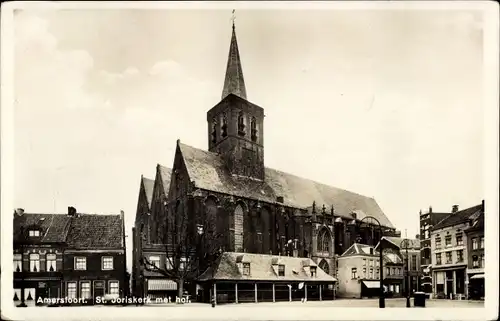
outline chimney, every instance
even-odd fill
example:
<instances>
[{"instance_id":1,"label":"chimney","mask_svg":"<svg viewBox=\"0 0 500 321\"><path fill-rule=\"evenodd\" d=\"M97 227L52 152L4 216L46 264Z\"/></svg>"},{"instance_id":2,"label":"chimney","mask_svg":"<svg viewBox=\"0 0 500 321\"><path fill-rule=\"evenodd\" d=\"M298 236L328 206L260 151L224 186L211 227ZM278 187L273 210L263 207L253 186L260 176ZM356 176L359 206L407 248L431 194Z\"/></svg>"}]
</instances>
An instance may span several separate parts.
<instances>
[{"instance_id":1,"label":"chimney","mask_svg":"<svg viewBox=\"0 0 500 321\"><path fill-rule=\"evenodd\" d=\"M123 222L124 222L124 211L122 210L120 210L120 217Z\"/></svg>"},{"instance_id":2,"label":"chimney","mask_svg":"<svg viewBox=\"0 0 500 321\"><path fill-rule=\"evenodd\" d=\"M356 212L352 212L351 214L354 219L358 218L357 217L357 216Z\"/></svg>"},{"instance_id":3,"label":"chimney","mask_svg":"<svg viewBox=\"0 0 500 321\"><path fill-rule=\"evenodd\" d=\"M24 209L20 208L16 208L18 209L15 209L15 214L20 216L24 214Z\"/></svg>"},{"instance_id":4,"label":"chimney","mask_svg":"<svg viewBox=\"0 0 500 321\"><path fill-rule=\"evenodd\" d=\"M459 206L460 205L453 205L452 208L452 213L454 213L458 212Z\"/></svg>"},{"instance_id":5,"label":"chimney","mask_svg":"<svg viewBox=\"0 0 500 321\"><path fill-rule=\"evenodd\" d=\"M484 199L483 199L481 204L483 213L484 211L485 207L484 209L485 203Z\"/></svg>"},{"instance_id":6,"label":"chimney","mask_svg":"<svg viewBox=\"0 0 500 321\"><path fill-rule=\"evenodd\" d=\"M419 234L416 234L415 239L419 240L420 239Z\"/></svg>"},{"instance_id":7,"label":"chimney","mask_svg":"<svg viewBox=\"0 0 500 321\"><path fill-rule=\"evenodd\" d=\"M77 212L76 208L75 208L71 206L69 206L68 209L68 216L70 216L72 217L76 216Z\"/></svg>"},{"instance_id":8,"label":"chimney","mask_svg":"<svg viewBox=\"0 0 500 321\"><path fill-rule=\"evenodd\" d=\"M430 206L429 209L429 213L432 213L432 206Z\"/></svg>"}]
</instances>

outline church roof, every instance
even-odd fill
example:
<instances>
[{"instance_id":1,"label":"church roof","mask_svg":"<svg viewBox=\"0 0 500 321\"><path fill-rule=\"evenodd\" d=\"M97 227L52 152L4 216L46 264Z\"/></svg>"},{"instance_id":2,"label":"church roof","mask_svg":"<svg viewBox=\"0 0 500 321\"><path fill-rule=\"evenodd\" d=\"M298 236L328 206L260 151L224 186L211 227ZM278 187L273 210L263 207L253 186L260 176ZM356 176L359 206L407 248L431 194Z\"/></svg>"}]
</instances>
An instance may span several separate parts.
<instances>
[{"instance_id":1,"label":"church roof","mask_svg":"<svg viewBox=\"0 0 500 321\"><path fill-rule=\"evenodd\" d=\"M158 165L159 171L165 195L168 195L170 186L171 175L172 173L172 169L159 164Z\"/></svg>"},{"instance_id":2,"label":"church roof","mask_svg":"<svg viewBox=\"0 0 500 321\"><path fill-rule=\"evenodd\" d=\"M221 155L193 147L177 142L186 166L190 180L195 182L196 187L202 189L236 196L244 198L249 198L271 203L275 203L278 196L282 196L284 205L297 208L306 209L312 205L313 201L319 204L333 205L336 215L353 218L348 214L358 211L357 219L361 219L367 215L375 217L385 227L394 228L391 223L373 198L368 197L320 183L284 172L269 168L265 168L265 181L248 178L231 176Z\"/></svg>"},{"instance_id":3,"label":"church roof","mask_svg":"<svg viewBox=\"0 0 500 321\"><path fill-rule=\"evenodd\" d=\"M242 98L246 99L246 91L242 68L236 36L235 27L233 22L232 36L231 39L230 48L228 56L227 66L226 71L224 85L221 99L224 99L228 95L232 93Z\"/></svg>"},{"instance_id":4,"label":"church roof","mask_svg":"<svg viewBox=\"0 0 500 321\"><path fill-rule=\"evenodd\" d=\"M154 185L154 180L145 177L141 177L141 182L143 186L146 196L148 204L148 208L151 208L151 204L152 200Z\"/></svg>"}]
</instances>

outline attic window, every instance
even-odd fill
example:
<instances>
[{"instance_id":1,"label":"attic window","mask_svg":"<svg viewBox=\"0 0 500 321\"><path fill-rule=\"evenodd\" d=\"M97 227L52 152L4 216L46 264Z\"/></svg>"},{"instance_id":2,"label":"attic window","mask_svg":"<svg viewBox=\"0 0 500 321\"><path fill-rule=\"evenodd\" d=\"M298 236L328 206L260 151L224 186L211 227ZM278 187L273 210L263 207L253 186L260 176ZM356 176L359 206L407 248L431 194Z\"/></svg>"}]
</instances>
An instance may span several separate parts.
<instances>
[{"instance_id":1,"label":"attic window","mask_svg":"<svg viewBox=\"0 0 500 321\"><path fill-rule=\"evenodd\" d=\"M227 135L227 118L226 113L223 113L221 127L221 134L222 138L226 137Z\"/></svg>"},{"instance_id":2,"label":"attic window","mask_svg":"<svg viewBox=\"0 0 500 321\"><path fill-rule=\"evenodd\" d=\"M243 263L243 275L249 276L250 274L250 263Z\"/></svg>"},{"instance_id":3,"label":"attic window","mask_svg":"<svg viewBox=\"0 0 500 321\"><path fill-rule=\"evenodd\" d=\"M281 264L279 265L278 266L278 276L285 276L285 265Z\"/></svg>"},{"instance_id":4,"label":"attic window","mask_svg":"<svg viewBox=\"0 0 500 321\"><path fill-rule=\"evenodd\" d=\"M29 236L32 237L39 237L40 235L40 231L38 230L29 230Z\"/></svg>"},{"instance_id":5,"label":"attic window","mask_svg":"<svg viewBox=\"0 0 500 321\"><path fill-rule=\"evenodd\" d=\"M317 268L315 266L311 266L310 269L311 277L316 277L317 275Z\"/></svg>"}]
</instances>

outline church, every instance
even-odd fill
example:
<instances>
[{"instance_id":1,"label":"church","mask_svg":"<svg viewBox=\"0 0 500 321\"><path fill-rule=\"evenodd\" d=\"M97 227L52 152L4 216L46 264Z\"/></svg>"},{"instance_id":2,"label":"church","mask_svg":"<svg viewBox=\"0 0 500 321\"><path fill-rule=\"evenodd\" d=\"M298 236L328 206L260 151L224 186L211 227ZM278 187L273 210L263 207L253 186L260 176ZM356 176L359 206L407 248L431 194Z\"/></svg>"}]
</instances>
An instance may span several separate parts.
<instances>
[{"instance_id":1,"label":"church","mask_svg":"<svg viewBox=\"0 0 500 321\"><path fill-rule=\"evenodd\" d=\"M361 243L374 246L379 242L382 233L388 236L398 236L398 232L373 198L317 182L265 166L264 125L264 109L251 102L247 94L234 24L234 20L221 101L206 112L208 149L199 149L177 140L175 154L172 166L157 165L155 180L148 180L142 177L135 230L141 224L141 237L147 244L162 243L168 230L168 217L182 215L188 217L194 228L207 220L213 220L217 230L223 234L223 240L220 244L221 259L233 260L234 267L247 264L245 260L272 265L282 260L296 266L290 269L290 278L296 278L300 273L297 269L307 268L307 276L316 265L327 282L336 281L337 265L336 259L354 243ZM214 281L219 272L215 270L200 276L205 282ZM270 271L276 271L276 278L286 282L288 273L269 267ZM246 280L251 279L249 270L245 271L239 266L234 274L247 275ZM366 224L361 224L361 220L368 216L377 220L381 225L374 224L372 219ZM238 302L238 288L236 284L236 302ZM255 301L257 301L257 285L255 285ZM273 285L273 301L275 298L275 285Z\"/></svg>"}]
</instances>

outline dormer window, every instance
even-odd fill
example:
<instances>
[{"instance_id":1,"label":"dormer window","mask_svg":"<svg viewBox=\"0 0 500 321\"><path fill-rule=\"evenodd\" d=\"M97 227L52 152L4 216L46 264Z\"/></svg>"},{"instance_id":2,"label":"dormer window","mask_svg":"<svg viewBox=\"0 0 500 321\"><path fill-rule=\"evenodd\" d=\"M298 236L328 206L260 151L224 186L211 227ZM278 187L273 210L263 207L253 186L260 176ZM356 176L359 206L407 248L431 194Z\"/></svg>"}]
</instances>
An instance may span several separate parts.
<instances>
[{"instance_id":1,"label":"dormer window","mask_svg":"<svg viewBox=\"0 0 500 321\"><path fill-rule=\"evenodd\" d=\"M257 129L256 118L254 117L252 117L251 122L251 138L253 142L257 141Z\"/></svg>"},{"instance_id":2,"label":"dormer window","mask_svg":"<svg viewBox=\"0 0 500 321\"><path fill-rule=\"evenodd\" d=\"M315 266L311 266L310 269L311 278L312 277L316 277L317 275L317 268Z\"/></svg>"},{"instance_id":3,"label":"dormer window","mask_svg":"<svg viewBox=\"0 0 500 321\"><path fill-rule=\"evenodd\" d=\"M227 118L226 113L223 113L221 127L221 137L224 138L227 136Z\"/></svg>"},{"instance_id":4,"label":"dormer window","mask_svg":"<svg viewBox=\"0 0 500 321\"><path fill-rule=\"evenodd\" d=\"M240 111L238 118L238 135L243 136L245 136L245 127L244 114L241 112Z\"/></svg>"},{"instance_id":5,"label":"dormer window","mask_svg":"<svg viewBox=\"0 0 500 321\"><path fill-rule=\"evenodd\" d=\"M281 264L279 264L278 267L278 276L285 276L285 265Z\"/></svg>"},{"instance_id":6,"label":"dormer window","mask_svg":"<svg viewBox=\"0 0 500 321\"><path fill-rule=\"evenodd\" d=\"M29 230L29 236L32 237L39 237L40 235L40 231L38 230Z\"/></svg>"},{"instance_id":7,"label":"dormer window","mask_svg":"<svg viewBox=\"0 0 500 321\"><path fill-rule=\"evenodd\" d=\"M243 275L248 276L250 275L250 263L243 263Z\"/></svg>"}]
</instances>

